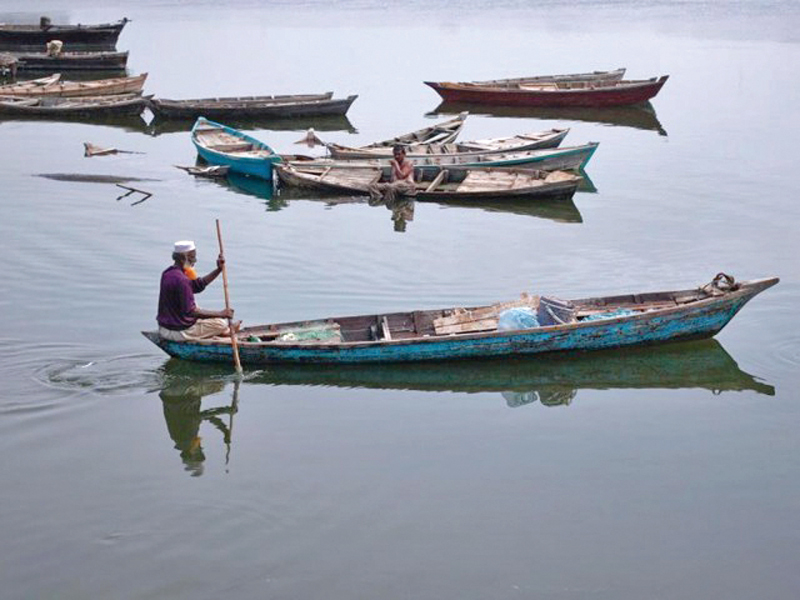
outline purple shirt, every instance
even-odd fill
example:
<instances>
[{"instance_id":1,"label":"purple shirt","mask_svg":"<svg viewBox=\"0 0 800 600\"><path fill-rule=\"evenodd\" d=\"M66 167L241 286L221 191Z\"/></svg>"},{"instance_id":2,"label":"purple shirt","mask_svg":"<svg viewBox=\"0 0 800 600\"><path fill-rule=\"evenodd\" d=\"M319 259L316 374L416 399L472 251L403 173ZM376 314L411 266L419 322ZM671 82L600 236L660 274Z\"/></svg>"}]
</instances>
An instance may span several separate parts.
<instances>
[{"instance_id":1,"label":"purple shirt","mask_svg":"<svg viewBox=\"0 0 800 600\"><path fill-rule=\"evenodd\" d=\"M172 265L163 272L161 279L157 321L160 326L172 330L183 330L193 325L197 319L190 314L196 308L194 294L202 292L206 288L206 284L203 278L198 278L194 280L190 280L179 266Z\"/></svg>"}]
</instances>

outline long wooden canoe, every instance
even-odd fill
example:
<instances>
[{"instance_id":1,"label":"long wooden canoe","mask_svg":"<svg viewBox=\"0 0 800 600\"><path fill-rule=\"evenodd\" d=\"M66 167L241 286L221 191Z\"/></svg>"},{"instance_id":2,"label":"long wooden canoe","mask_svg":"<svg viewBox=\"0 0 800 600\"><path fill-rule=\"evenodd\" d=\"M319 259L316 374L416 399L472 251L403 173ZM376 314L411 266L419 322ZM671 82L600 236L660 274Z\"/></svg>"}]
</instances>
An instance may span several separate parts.
<instances>
[{"instance_id":1,"label":"long wooden canoe","mask_svg":"<svg viewBox=\"0 0 800 600\"><path fill-rule=\"evenodd\" d=\"M121 94L108 96L63 98L56 96L34 97L0 96L0 115L12 115L54 117L61 117L121 115L140 115L148 103L148 98L137 94Z\"/></svg>"},{"instance_id":2,"label":"long wooden canoe","mask_svg":"<svg viewBox=\"0 0 800 600\"><path fill-rule=\"evenodd\" d=\"M475 151L435 154L412 154L406 159L418 168L437 171L441 166L456 166L472 168L507 168L553 170L580 170L585 168L598 146L597 141L577 146L568 146L556 148L507 152L489 152ZM379 158L344 160L320 158L312 159L303 158L294 160L289 157L283 157L289 162L301 167L317 166L322 167L335 166L343 168L382 167L387 173L390 168L390 158Z\"/></svg>"},{"instance_id":3,"label":"long wooden canoe","mask_svg":"<svg viewBox=\"0 0 800 600\"><path fill-rule=\"evenodd\" d=\"M38 24L12 24L4 23L0 24L0 46L7 48L26 46L44 47L50 41L59 40L70 46L76 45L109 48L114 47L123 28L130 19L125 18L114 23L92 24L88 25L76 24L51 24L44 20Z\"/></svg>"},{"instance_id":4,"label":"long wooden canoe","mask_svg":"<svg viewBox=\"0 0 800 600\"><path fill-rule=\"evenodd\" d=\"M721 273L710 284L692 289L585 298L559 302L528 295L517 301L467 308L452 308L328 318L246 327L238 333L238 350L243 365L252 366L274 363L382 363L513 357L565 351L588 351L631 346L649 345L714 337L751 298L778 283L778 277L739 282ZM171 341L162 339L155 330L142 333L170 356L201 362L232 362L231 340L225 338L197 341ZM527 307L548 319L540 318L541 325L523 329L498 330L501 312L514 307Z\"/></svg>"},{"instance_id":5,"label":"long wooden canoe","mask_svg":"<svg viewBox=\"0 0 800 600\"><path fill-rule=\"evenodd\" d=\"M61 74L56 74L38 79L0 86L0 96L49 96L72 97L141 93L148 74L144 73L137 76L78 81L61 80Z\"/></svg>"},{"instance_id":6,"label":"long wooden canoe","mask_svg":"<svg viewBox=\"0 0 800 600\"><path fill-rule=\"evenodd\" d=\"M499 86L495 87L462 83L440 82L423 82L433 89L447 102L460 102L492 105L496 106L591 107L603 107L633 105L646 102L655 96L670 76L665 75L660 77L643 80L556 82L528 83L515 86Z\"/></svg>"},{"instance_id":7,"label":"long wooden canoe","mask_svg":"<svg viewBox=\"0 0 800 600\"><path fill-rule=\"evenodd\" d=\"M266 144L234 128L199 117L191 129L191 139L196 148L199 155L208 163L212 165L229 166L231 172L258 177L272 181L273 173L273 163L280 162L281 158Z\"/></svg>"},{"instance_id":8,"label":"long wooden canoe","mask_svg":"<svg viewBox=\"0 0 800 600\"><path fill-rule=\"evenodd\" d=\"M414 198L424 201L471 201L491 199L551 199L556 198L567 199L573 196L581 179L578 175L561 171L551 172L515 169L475 169L456 167L420 168L415 170L416 191ZM372 167L304 166L300 163L282 163L275 166L280 182L285 185L339 194L367 195L371 185L389 179L389 168Z\"/></svg>"},{"instance_id":9,"label":"long wooden canoe","mask_svg":"<svg viewBox=\"0 0 800 600\"><path fill-rule=\"evenodd\" d=\"M128 58L128 52L99 51L95 52L85 51L83 52L62 52L57 55L50 55L46 53L26 53L16 54L19 71L54 71L77 70L85 71L89 70L96 71L120 71L125 70Z\"/></svg>"},{"instance_id":10,"label":"long wooden canoe","mask_svg":"<svg viewBox=\"0 0 800 600\"><path fill-rule=\"evenodd\" d=\"M240 118L261 117L288 118L302 116L345 115L358 95L351 95L343 99L333 98L332 91L322 94L255 96L212 98L177 100L158 98L152 100L150 108L157 117L168 118L196 118L200 116L217 119L222 118Z\"/></svg>"},{"instance_id":11,"label":"long wooden canoe","mask_svg":"<svg viewBox=\"0 0 800 600\"><path fill-rule=\"evenodd\" d=\"M418 157L431 155L452 154L471 152L484 154L554 148L558 147L569 132L569 128L560 128L500 138L487 139L464 142L410 144L405 146L407 157ZM365 148L351 147L328 142L326 146L332 158L337 159L392 158L392 148L388 146L383 146L375 148Z\"/></svg>"}]
</instances>

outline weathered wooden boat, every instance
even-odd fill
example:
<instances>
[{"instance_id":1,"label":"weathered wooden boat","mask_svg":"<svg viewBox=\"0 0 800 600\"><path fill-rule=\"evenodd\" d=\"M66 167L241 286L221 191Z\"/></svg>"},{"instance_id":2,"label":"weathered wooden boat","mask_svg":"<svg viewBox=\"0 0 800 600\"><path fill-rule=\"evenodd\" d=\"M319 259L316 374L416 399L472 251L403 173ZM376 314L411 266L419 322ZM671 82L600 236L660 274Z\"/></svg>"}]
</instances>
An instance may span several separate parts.
<instances>
[{"instance_id":1,"label":"weathered wooden boat","mask_svg":"<svg viewBox=\"0 0 800 600\"><path fill-rule=\"evenodd\" d=\"M129 20L125 18L114 23L92 24L87 25L79 24L52 24L46 17L42 17L39 24L14 24L4 23L0 24L0 47L9 48L24 46L31 46L42 47L47 43L54 40L59 40L70 46L75 45L113 48L122 30Z\"/></svg>"},{"instance_id":2,"label":"weathered wooden boat","mask_svg":"<svg viewBox=\"0 0 800 600\"><path fill-rule=\"evenodd\" d=\"M226 118L242 118L259 117L288 118L302 116L345 115L358 95L351 95L343 99L333 98L332 91L322 94L257 96L210 98L178 100L155 98L151 101L150 108L158 118L196 118L202 116L213 119Z\"/></svg>"},{"instance_id":3,"label":"weathered wooden boat","mask_svg":"<svg viewBox=\"0 0 800 600\"><path fill-rule=\"evenodd\" d=\"M468 114L466 111L458 115L454 118L440 122L434 125L417 130L388 139L358 147L364 149L372 149L386 147L390 148L397 144L404 145L408 145L424 143L439 143L444 144L454 141L461 131Z\"/></svg>"},{"instance_id":4,"label":"weathered wooden boat","mask_svg":"<svg viewBox=\"0 0 800 600\"><path fill-rule=\"evenodd\" d=\"M274 152L268 145L238 130L210 120L200 117L195 123L191 131L191 139L196 148L199 155L208 163L212 165L229 166L231 172L258 177L272 181L273 173L273 164L281 161L281 157Z\"/></svg>"},{"instance_id":5,"label":"weathered wooden boat","mask_svg":"<svg viewBox=\"0 0 800 600\"><path fill-rule=\"evenodd\" d=\"M77 70L86 71L90 70L97 71L122 71L126 68L128 57L128 52L99 51L65 52L53 56L46 53L26 53L16 54L19 71L54 71Z\"/></svg>"},{"instance_id":6,"label":"weathered wooden boat","mask_svg":"<svg viewBox=\"0 0 800 600\"><path fill-rule=\"evenodd\" d=\"M609 71L596 71L581 73L530 76L514 78L510 78L476 81L462 82L471 85L493 87L517 87L521 85L551 82L587 82L610 81L618 81L622 79L626 71L625 67Z\"/></svg>"},{"instance_id":7,"label":"weathered wooden boat","mask_svg":"<svg viewBox=\"0 0 800 600\"><path fill-rule=\"evenodd\" d=\"M437 82L423 82L433 89L447 102L462 102L503 106L532 106L563 107L568 106L603 107L633 105L646 102L658 93L668 78L668 74L660 77L646 80L578 81L526 83L515 86L499 86L495 87L465 83Z\"/></svg>"},{"instance_id":8,"label":"weathered wooden boat","mask_svg":"<svg viewBox=\"0 0 800 600\"><path fill-rule=\"evenodd\" d=\"M416 191L413 197L422 201L458 201L462 202L500 198L513 199L572 198L581 179L578 175L562 171L549 172L532 170L502 169L475 169L459 167L438 167L422 168L416 167L415 172ZM275 165L281 183L290 186L340 194L367 195L371 185L388 180L390 169L377 167L305 166L296 162Z\"/></svg>"},{"instance_id":9,"label":"weathered wooden boat","mask_svg":"<svg viewBox=\"0 0 800 600\"><path fill-rule=\"evenodd\" d=\"M470 308L453 308L332 318L255 326L242 329L238 335L238 350L243 365L252 366L274 363L382 363L525 356L552 352L587 351L709 338L719 332L752 297L778 283L778 277L739 282L720 273L710 284L693 289L577 299L569 302L526 296L517 301ZM232 348L229 338L198 341L173 341L162 339L155 330L142 334L171 356L194 361L232 362ZM508 309L526 307L549 318L540 320L541 325L523 329L498 330L501 313Z\"/></svg>"},{"instance_id":10,"label":"weathered wooden boat","mask_svg":"<svg viewBox=\"0 0 800 600\"><path fill-rule=\"evenodd\" d=\"M141 93L148 74L144 73L136 76L80 81L61 80L61 75L57 73L47 77L11 84L0 86L0 96L25 96L34 97L49 96L72 97L112 95L120 94Z\"/></svg>"},{"instance_id":11,"label":"weathered wooden boat","mask_svg":"<svg viewBox=\"0 0 800 600\"><path fill-rule=\"evenodd\" d=\"M69 98L54 96L34 97L0 96L0 114L5 115L60 117L122 115L140 115L147 105L148 98L137 94L121 94L112 96L82 97Z\"/></svg>"},{"instance_id":12,"label":"weathered wooden boat","mask_svg":"<svg viewBox=\"0 0 800 600\"><path fill-rule=\"evenodd\" d=\"M568 127L505 137L463 142L410 144L405 146L407 156L411 157L472 152L486 154L490 153L511 152L553 148L558 147L569 132ZM383 146L375 148L359 148L346 146L328 142L326 146L332 158L337 159L392 158L392 148L388 146Z\"/></svg>"},{"instance_id":13,"label":"weathered wooden boat","mask_svg":"<svg viewBox=\"0 0 800 600\"><path fill-rule=\"evenodd\" d=\"M434 154L413 154L406 159L417 168L438 172L440 166L456 166L472 168L506 168L552 170L577 170L584 169L596 150L599 144L594 141L583 145L546 149L509 152L465 152ZM302 158L297 160L285 157L287 161L301 167L317 166L321 167L334 166L345 168L380 167L388 174L392 158L382 158L343 160L321 158L315 159Z\"/></svg>"}]
</instances>

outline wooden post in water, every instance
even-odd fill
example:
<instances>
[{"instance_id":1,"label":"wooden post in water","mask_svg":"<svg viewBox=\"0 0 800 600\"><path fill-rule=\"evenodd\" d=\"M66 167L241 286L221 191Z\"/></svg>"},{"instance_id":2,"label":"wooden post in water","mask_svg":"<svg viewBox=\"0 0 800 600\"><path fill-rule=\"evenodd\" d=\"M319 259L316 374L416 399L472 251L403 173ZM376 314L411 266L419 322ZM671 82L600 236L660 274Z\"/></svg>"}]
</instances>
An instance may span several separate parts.
<instances>
[{"instance_id":1,"label":"wooden post in water","mask_svg":"<svg viewBox=\"0 0 800 600\"><path fill-rule=\"evenodd\" d=\"M234 364L237 374L242 375L242 369L238 349L238 343L236 338L236 334L233 328L233 321L229 316L228 321L231 340L233 354ZM227 274L225 263L223 261L222 271L224 296L226 309L230 309ZM216 219L216 227L220 253L224 257L224 252L219 219Z\"/></svg>"}]
</instances>

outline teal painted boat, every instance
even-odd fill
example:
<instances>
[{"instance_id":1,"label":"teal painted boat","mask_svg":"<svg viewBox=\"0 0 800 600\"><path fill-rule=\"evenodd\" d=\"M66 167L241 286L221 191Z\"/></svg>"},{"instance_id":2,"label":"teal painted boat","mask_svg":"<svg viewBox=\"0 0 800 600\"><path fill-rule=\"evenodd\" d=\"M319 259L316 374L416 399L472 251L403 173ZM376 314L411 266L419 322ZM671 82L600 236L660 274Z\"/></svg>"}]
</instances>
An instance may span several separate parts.
<instances>
[{"instance_id":1,"label":"teal painted boat","mask_svg":"<svg viewBox=\"0 0 800 600\"><path fill-rule=\"evenodd\" d=\"M338 364L413 362L462 359L514 357L566 351L585 351L656 344L712 337L722 329L751 298L778 283L778 277L739 282L721 272L708 284L694 289L588 298L565 301L524 295L520 300L470 308L455 308L333 318L274 324L243 328L238 335L238 347L242 364L252 366L274 363L298 363ZM142 333L172 357L201 362L232 362L232 351L229 339L176 342L162 339L156 331ZM536 315L537 326L505 329L503 322L509 310L525 310Z\"/></svg>"},{"instance_id":2,"label":"teal painted boat","mask_svg":"<svg viewBox=\"0 0 800 600\"><path fill-rule=\"evenodd\" d=\"M504 152L489 151L485 152L477 151L457 152L437 154L411 154L406 156L406 160L419 169L437 172L443 167L536 169L549 171L560 170L578 171L584 169L595 152L600 143L590 142L582 145L554 148ZM352 160L330 159L314 159L300 158L286 162L300 168L321 167L351 168L360 169L367 167L381 167L387 175L391 168L391 157Z\"/></svg>"},{"instance_id":3,"label":"teal painted boat","mask_svg":"<svg viewBox=\"0 0 800 600\"><path fill-rule=\"evenodd\" d=\"M271 181L273 177L273 164L281 161L281 157L274 152L268 145L236 129L209 120L203 117L199 117L192 128L191 137L199 155L209 164L229 167L231 172L257 177Z\"/></svg>"}]
</instances>

